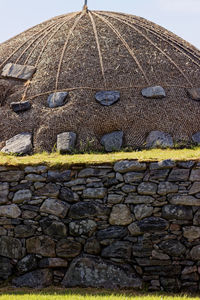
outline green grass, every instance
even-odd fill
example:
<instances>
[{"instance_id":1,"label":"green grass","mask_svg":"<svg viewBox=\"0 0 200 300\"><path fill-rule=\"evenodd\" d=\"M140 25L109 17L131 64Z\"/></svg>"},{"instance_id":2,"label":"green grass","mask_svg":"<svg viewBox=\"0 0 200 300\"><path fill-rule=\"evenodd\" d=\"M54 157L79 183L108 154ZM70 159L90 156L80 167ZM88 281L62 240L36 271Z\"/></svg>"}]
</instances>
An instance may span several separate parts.
<instances>
[{"instance_id":1,"label":"green grass","mask_svg":"<svg viewBox=\"0 0 200 300\"><path fill-rule=\"evenodd\" d=\"M108 163L113 163L119 160L128 159L137 159L140 161L159 161L167 159L178 160L200 160L200 147L196 147L191 149L165 149L167 150L156 149L139 151L127 152L120 152L105 154L97 153L99 154L83 154L65 155L61 155L57 153L50 153L52 154L45 153L35 154L31 156L24 156L22 157L10 155L0 154L0 166L16 166L39 165L43 164L52 167L64 167L69 166L73 164L83 164L81 165Z\"/></svg>"}]
</instances>

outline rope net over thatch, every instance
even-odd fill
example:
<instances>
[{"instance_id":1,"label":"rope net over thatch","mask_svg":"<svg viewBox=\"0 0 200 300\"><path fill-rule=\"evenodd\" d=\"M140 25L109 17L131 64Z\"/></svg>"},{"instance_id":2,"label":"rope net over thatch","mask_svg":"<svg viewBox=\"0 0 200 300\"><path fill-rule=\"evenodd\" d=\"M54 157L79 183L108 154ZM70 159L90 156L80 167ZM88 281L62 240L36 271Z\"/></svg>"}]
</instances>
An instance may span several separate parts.
<instances>
[{"instance_id":1,"label":"rope net over thatch","mask_svg":"<svg viewBox=\"0 0 200 300\"><path fill-rule=\"evenodd\" d=\"M24 83L18 80L7 78L0 78L0 144L17 134L23 132L33 132L35 150L43 149L51 151L56 142L57 134L67 131L77 132L79 146L85 143L93 143L94 148L98 148L100 139L104 134L119 130L124 131L125 145L136 146L142 146L149 132L153 130L158 130L170 133L175 140L189 140L194 133L200 130L200 103L189 98L186 89L194 87L200 87L200 52L193 46L166 30L142 18L121 13L97 11L89 11L85 8L83 11L60 16L38 25L24 32L0 45L0 74L7 63L12 63L37 67L32 79ZM108 107L102 106L95 101L95 93L102 90L115 90L120 91L121 97L117 103ZM66 105L55 109L50 109L47 104L47 99L50 94L59 91L69 91L69 97ZM145 99L140 92L143 87L160 85L165 89L167 97L161 100L151 99ZM31 110L18 114L9 109L12 101L29 100L32 106Z\"/></svg>"}]
</instances>

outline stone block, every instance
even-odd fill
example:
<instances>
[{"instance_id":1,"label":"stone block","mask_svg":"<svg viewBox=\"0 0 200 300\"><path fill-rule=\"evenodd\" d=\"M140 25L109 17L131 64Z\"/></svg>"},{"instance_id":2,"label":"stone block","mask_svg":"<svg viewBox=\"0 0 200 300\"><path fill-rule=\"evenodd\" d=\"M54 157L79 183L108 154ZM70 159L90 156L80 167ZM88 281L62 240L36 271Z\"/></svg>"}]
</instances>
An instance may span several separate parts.
<instances>
[{"instance_id":1,"label":"stone block","mask_svg":"<svg viewBox=\"0 0 200 300\"><path fill-rule=\"evenodd\" d=\"M146 148L173 148L174 145L173 140L170 134L164 132L158 131L151 131L146 140Z\"/></svg>"},{"instance_id":2,"label":"stone block","mask_svg":"<svg viewBox=\"0 0 200 300\"><path fill-rule=\"evenodd\" d=\"M23 101L19 102L13 102L10 104L10 108L15 112L17 113L26 111L31 109L31 105L29 101Z\"/></svg>"},{"instance_id":3,"label":"stone block","mask_svg":"<svg viewBox=\"0 0 200 300\"><path fill-rule=\"evenodd\" d=\"M66 99L68 95L68 93L66 92L58 92L50 94L48 98L47 103L49 107L50 108L54 108L62 106L66 104Z\"/></svg>"},{"instance_id":4,"label":"stone block","mask_svg":"<svg viewBox=\"0 0 200 300\"><path fill-rule=\"evenodd\" d=\"M36 68L32 66L16 64L12 63L7 63L3 69L1 76L6 77L18 79L25 80L30 80L35 72L36 72Z\"/></svg>"},{"instance_id":5,"label":"stone block","mask_svg":"<svg viewBox=\"0 0 200 300\"><path fill-rule=\"evenodd\" d=\"M76 133L72 132L64 132L58 135L57 136L57 150L61 153L67 153L73 151L75 147L76 141L77 136Z\"/></svg>"},{"instance_id":6,"label":"stone block","mask_svg":"<svg viewBox=\"0 0 200 300\"><path fill-rule=\"evenodd\" d=\"M110 106L117 102L118 100L119 102L120 96L120 92L116 91L100 91L96 93L95 98L97 102L104 106Z\"/></svg>"},{"instance_id":7,"label":"stone block","mask_svg":"<svg viewBox=\"0 0 200 300\"><path fill-rule=\"evenodd\" d=\"M133 220L130 210L126 205L122 204L118 204L114 206L113 207L110 215L109 222L112 225L123 225L121 226L129 225Z\"/></svg>"},{"instance_id":8,"label":"stone block","mask_svg":"<svg viewBox=\"0 0 200 300\"><path fill-rule=\"evenodd\" d=\"M1 149L1 152L6 153L12 153L20 155L27 154L31 152L32 150L32 134L28 133L23 133L19 134L6 141L6 146Z\"/></svg>"},{"instance_id":9,"label":"stone block","mask_svg":"<svg viewBox=\"0 0 200 300\"><path fill-rule=\"evenodd\" d=\"M65 202L59 200L53 199L46 199L40 208L40 211L45 213L50 214L63 218L65 218L68 212L70 205Z\"/></svg>"},{"instance_id":10,"label":"stone block","mask_svg":"<svg viewBox=\"0 0 200 300\"><path fill-rule=\"evenodd\" d=\"M141 171L146 170L146 163L140 163L139 161L129 160L123 160L116 163L115 162L114 168L115 172L124 173L135 171Z\"/></svg>"},{"instance_id":11,"label":"stone block","mask_svg":"<svg viewBox=\"0 0 200 300\"><path fill-rule=\"evenodd\" d=\"M107 152L118 151L121 149L123 142L123 138L124 134L123 131L117 131L110 133L103 136L101 140L101 146L102 144Z\"/></svg>"},{"instance_id":12,"label":"stone block","mask_svg":"<svg viewBox=\"0 0 200 300\"><path fill-rule=\"evenodd\" d=\"M166 97L166 94L164 89L160 86L151 86L153 87L148 87L143 89L142 91L142 95L147 98L154 99L161 99Z\"/></svg>"}]
</instances>

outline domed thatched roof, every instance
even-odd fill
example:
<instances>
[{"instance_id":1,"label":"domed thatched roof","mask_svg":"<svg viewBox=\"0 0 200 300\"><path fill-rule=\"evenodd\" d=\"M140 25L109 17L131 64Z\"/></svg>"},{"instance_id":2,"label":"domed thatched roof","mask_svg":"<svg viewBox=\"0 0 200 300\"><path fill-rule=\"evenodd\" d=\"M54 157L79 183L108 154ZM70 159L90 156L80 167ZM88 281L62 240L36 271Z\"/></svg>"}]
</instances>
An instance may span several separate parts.
<instances>
[{"instance_id":1,"label":"domed thatched roof","mask_svg":"<svg viewBox=\"0 0 200 300\"><path fill-rule=\"evenodd\" d=\"M172 33L142 18L121 13L97 11L85 11L67 14L51 19L24 32L0 45L0 73L9 63L35 67L35 73L31 79L24 81L4 76L0 77L0 141L2 147L5 141L17 134L24 132L32 133L35 151L41 149L51 151L55 144L57 135L63 132L69 131L76 132L78 139L77 147L81 147L86 143L92 144L94 148L99 148L101 136L114 131L124 131L124 145L135 146L143 146L149 131L158 130L171 134L176 141L181 140L188 141L195 132L200 131L200 103L191 99L186 90L200 87L200 52L194 47ZM95 94L100 91L120 91L120 100L111 106L104 106L95 101ZM142 96L141 89L152 86L162 86L166 93L166 98L160 99L148 99ZM55 108L49 108L47 101L49 95L58 92L69 92L66 105ZM17 114L10 107L10 103L27 99L31 104L31 109Z\"/></svg>"}]
</instances>

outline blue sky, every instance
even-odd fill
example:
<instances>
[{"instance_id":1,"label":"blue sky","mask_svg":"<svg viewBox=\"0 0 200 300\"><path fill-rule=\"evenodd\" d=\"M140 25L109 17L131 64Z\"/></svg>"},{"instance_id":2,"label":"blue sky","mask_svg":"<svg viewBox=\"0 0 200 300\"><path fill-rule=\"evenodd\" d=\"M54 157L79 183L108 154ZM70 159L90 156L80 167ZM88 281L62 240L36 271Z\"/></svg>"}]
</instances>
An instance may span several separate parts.
<instances>
[{"instance_id":1,"label":"blue sky","mask_svg":"<svg viewBox=\"0 0 200 300\"><path fill-rule=\"evenodd\" d=\"M200 24L200 0L88 0L89 9L93 10L107 10L118 11L132 14L146 18L174 32L200 49L200 36L199 32ZM14 0L1 0L0 33L0 43L15 35L37 24L57 15L74 11L82 10L84 0Z\"/></svg>"}]
</instances>

